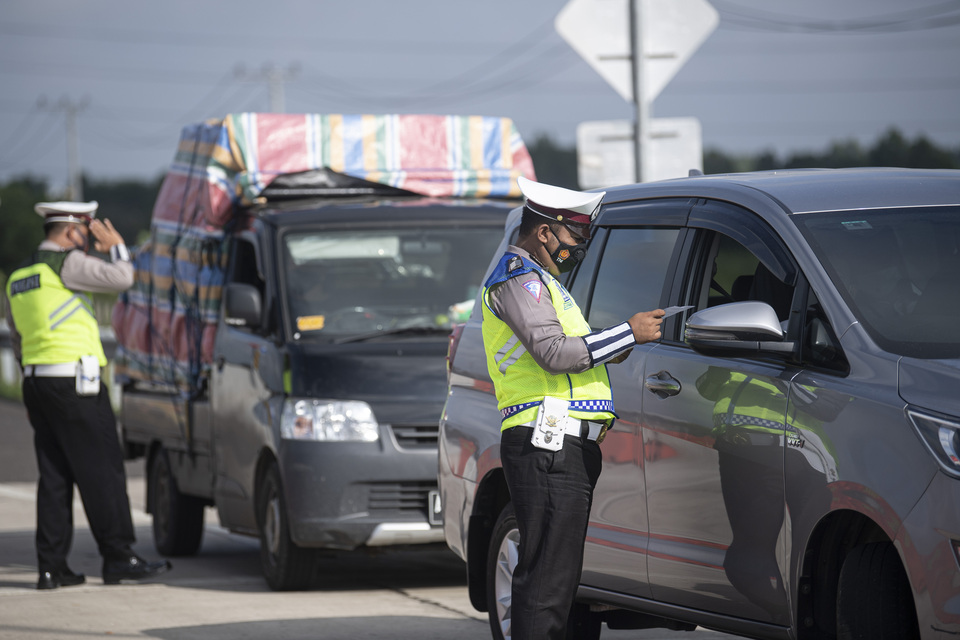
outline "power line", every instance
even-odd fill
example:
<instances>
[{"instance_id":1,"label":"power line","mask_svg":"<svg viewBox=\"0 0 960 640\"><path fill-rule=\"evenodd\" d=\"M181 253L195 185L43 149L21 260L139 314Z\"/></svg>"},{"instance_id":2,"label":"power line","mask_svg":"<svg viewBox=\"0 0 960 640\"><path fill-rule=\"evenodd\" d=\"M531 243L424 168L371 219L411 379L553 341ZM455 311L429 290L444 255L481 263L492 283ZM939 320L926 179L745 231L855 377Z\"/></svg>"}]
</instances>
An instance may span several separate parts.
<instances>
[{"instance_id":1,"label":"power line","mask_svg":"<svg viewBox=\"0 0 960 640\"><path fill-rule=\"evenodd\" d=\"M827 20L806 18L743 7L727 0L712 0L721 14L721 26L734 25L754 30L782 32L835 34L866 33L897 33L938 29L960 24L960 2L953 0L934 5L874 17L844 20Z\"/></svg>"},{"instance_id":2,"label":"power line","mask_svg":"<svg viewBox=\"0 0 960 640\"><path fill-rule=\"evenodd\" d=\"M336 53L403 53L435 57L439 48L451 47L448 54L455 56L472 55L489 50L491 43L487 41L442 41L365 39L354 37L345 38L308 36L275 35L259 32L245 34L204 32L200 33L151 31L126 28L90 27L79 30L64 26L45 24L0 22L0 35L45 39L53 38L58 40L67 39L142 45L146 44L236 49L248 52L256 48L275 50L277 46L291 47Z\"/></svg>"},{"instance_id":3,"label":"power line","mask_svg":"<svg viewBox=\"0 0 960 640\"><path fill-rule=\"evenodd\" d=\"M269 111L275 113L285 113L285 101L284 88L285 84L299 74L300 68L299 63L292 63L286 70L275 67L271 64L265 65L260 71L255 73L247 71L245 67L239 65L235 72L235 76L241 79L267 83L270 99L270 106Z\"/></svg>"}]
</instances>

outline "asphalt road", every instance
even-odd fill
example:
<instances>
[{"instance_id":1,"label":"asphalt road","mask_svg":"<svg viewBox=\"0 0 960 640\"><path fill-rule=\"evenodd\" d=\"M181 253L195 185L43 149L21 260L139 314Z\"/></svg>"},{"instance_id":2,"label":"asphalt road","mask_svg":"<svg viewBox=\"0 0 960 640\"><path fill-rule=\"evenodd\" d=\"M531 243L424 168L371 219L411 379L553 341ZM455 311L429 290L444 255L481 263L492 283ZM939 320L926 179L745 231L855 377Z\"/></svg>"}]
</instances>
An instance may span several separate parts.
<instances>
[{"instance_id":1,"label":"asphalt road","mask_svg":"<svg viewBox=\"0 0 960 640\"><path fill-rule=\"evenodd\" d=\"M0 551L0 640L88 640L92 637L227 640L247 639L296 640L304 639L355 640L367 638L487 640L491 638L486 615L472 609L466 593L463 562L444 547L369 553L331 553L322 563L315 585L310 591L278 593L269 590L260 573L257 540L231 534L219 527L214 509L207 509L203 547L197 557L173 558L174 568L151 584L104 586L100 578L100 559L77 496L74 505L75 533L70 562L73 569L88 576L84 585L43 592L35 591L36 573L34 542L36 467L32 446L32 432L21 404L0 399ZM138 538L137 552L155 560L149 516L143 512L144 481L141 461L127 463L128 487ZM721 640L735 637L701 629L692 633L655 630L615 631L604 629L604 640Z\"/></svg>"}]
</instances>

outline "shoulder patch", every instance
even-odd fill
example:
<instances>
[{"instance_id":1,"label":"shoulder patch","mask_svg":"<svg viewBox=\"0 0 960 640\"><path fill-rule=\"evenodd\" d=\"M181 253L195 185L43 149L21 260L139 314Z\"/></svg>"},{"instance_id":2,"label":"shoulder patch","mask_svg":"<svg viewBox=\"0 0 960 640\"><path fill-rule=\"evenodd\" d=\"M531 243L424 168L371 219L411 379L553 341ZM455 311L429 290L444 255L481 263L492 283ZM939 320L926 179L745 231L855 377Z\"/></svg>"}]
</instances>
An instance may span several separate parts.
<instances>
[{"instance_id":1,"label":"shoulder patch","mask_svg":"<svg viewBox=\"0 0 960 640\"><path fill-rule=\"evenodd\" d=\"M10 284L10 295L12 296L25 293L32 290L40 288L40 274L34 274L25 278L15 281Z\"/></svg>"},{"instance_id":2,"label":"shoulder patch","mask_svg":"<svg viewBox=\"0 0 960 640\"><path fill-rule=\"evenodd\" d=\"M507 266L507 271L511 272L521 268L523 265L522 259L518 256L514 256L508 261Z\"/></svg>"},{"instance_id":3,"label":"shoulder patch","mask_svg":"<svg viewBox=\"0 0 960 640\"><path fill-rule=\"evenodd\" d=\"M535 299L539 303L541 298L542 288L542 282L538 279L531 279L521 284Z\"/></svg>"}]
</instances>

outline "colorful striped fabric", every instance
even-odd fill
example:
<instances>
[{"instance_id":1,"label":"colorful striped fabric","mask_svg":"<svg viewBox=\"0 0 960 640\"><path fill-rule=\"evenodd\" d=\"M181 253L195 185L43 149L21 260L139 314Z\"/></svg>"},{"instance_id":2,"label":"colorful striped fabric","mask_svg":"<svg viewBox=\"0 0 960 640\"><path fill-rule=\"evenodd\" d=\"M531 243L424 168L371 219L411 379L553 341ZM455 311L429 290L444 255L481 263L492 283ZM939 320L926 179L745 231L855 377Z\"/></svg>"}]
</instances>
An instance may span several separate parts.
<instances>
[{"instance_id":1,"label":"colorful striped fabric","mask_svg":"<svg viewBox=\"0 0 960 640\"><path fill-rule=\"evenodd\" d=\"M117 337L116 372L121 376L195 390L211 362L225 267L224 226L229 223L237 206L252 204L277 175L325 168L354 177L434 197L520 197L517 176L535 179L532 160L511 119L480 116L297 114L240 113L184 127L173 162L162 185L153 211L150 240L135 251L136 282L114 307L112 323Z\"/></svg>"}]
</instances>

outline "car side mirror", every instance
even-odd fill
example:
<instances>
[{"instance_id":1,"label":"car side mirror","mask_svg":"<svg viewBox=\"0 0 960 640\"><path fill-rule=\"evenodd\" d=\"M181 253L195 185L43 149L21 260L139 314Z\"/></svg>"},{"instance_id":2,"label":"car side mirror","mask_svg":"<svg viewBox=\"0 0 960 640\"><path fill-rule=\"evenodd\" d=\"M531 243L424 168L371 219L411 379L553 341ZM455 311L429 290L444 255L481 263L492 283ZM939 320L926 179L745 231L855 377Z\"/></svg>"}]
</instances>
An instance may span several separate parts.
<instances>
[{"instance_id":1,"label":"car side mirror","mask_svg":"<svg viewBox=\"0 0 960 640\"><path fill-rule=\"evenodd\" d=\"M259 290L252 285L243 283L229 283L225 289L224 296L224 322L229 325L249 328L255 330L260 327L262 314L262 302Z\"/></svg>"},{"instance_id":2,"label":"car side mirror","mask_svg":"<svg viewBox=\"0 0 960 640\"><path fill-rule=\"evenodd\" d=\"M695 350L706 355L725 357L755 355L764 353L777 354L791 354L796 351L797 343L783 341L784 335L775 311L769 304L757 301L741 301L717 306L699 311L691 315L685 325L685 342Z\"/></svg>"}]
</instances>

